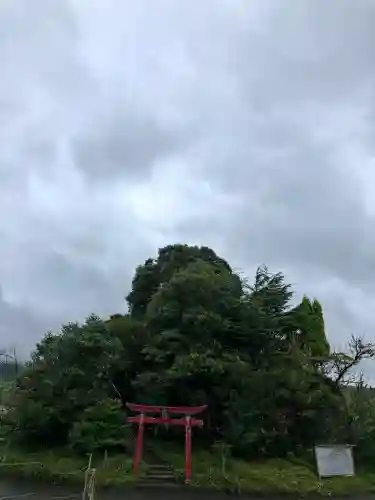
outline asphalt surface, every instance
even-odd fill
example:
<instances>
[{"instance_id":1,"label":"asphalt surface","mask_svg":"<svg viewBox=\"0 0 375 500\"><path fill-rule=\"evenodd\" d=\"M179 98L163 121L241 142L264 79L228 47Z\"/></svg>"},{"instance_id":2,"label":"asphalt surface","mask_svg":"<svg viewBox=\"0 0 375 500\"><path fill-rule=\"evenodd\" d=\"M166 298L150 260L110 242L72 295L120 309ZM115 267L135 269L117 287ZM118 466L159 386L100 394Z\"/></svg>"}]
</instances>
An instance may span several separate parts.
<instances>
[{"instance_id":1,"label":"asphalt surface","mask_svg":"<svg viewBox=\"0 0 375 500\"><path fill-rule=\"evenodd\" d=\"M214 491L210 490L192 489L184 487L180 488L165 488L150 487L146 488L124 488L116 490L112 489L104 490L96 490L95 495L95 500L151 500L189 500L228 500L230 497L239 499L238 495L230 495L224 492ZM16 480L0 478L0 500L82 500L82 489L78 488L74 489L55 485L44 485ZM359 495L342 498L336 498L336 500L375 500L375 495ZM282 496L271 496L268 500L293 500L298 498L296 494L288 497ZM267 497L258 498L254 496L239 495L243 500L267 500ZM321 500L321 497L315 496L316 500Z\"/></svg>"}]
</instances>

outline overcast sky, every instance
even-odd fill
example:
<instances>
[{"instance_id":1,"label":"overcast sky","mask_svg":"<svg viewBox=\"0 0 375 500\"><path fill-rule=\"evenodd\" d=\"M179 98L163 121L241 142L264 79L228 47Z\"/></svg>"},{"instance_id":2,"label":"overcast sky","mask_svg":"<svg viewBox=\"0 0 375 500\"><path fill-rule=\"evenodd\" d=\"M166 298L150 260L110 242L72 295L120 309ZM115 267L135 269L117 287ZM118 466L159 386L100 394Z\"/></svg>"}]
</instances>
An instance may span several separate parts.
<instances>
[{"instance_id":1,"label":"overcast sky","mask_svg":"<svg viewBox=\"0 0 375 500\"><path fill-rule=\"evenodd\" d=\"M1 0L0 15L0 344L14 345L25 355L49 327L56 328L63 321L81 319L93 311L103 315L125 310L125 299L135 266L167 243L182 242L211 246L236 268L251 277L257 265L265 262L274 271L284 271L298 292L319 297L325 309L328 335L333 344L341 348L352 331L375 341L375 155L375 2L371 0L177 0Z\"/></svg>"}]
</instances>

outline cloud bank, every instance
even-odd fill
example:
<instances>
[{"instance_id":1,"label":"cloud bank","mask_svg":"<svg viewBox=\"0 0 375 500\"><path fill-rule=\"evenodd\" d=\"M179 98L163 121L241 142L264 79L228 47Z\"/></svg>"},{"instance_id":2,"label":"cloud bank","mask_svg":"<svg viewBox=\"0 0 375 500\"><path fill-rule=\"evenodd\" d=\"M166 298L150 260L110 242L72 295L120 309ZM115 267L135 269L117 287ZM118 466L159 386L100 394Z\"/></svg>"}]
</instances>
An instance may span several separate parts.
<instances>
[{"instance_id":1,"label":"cloud bank","mask_svg":"<svg viewBox=\"0 0 375 500\"><path fill-rule=\"evenodd\" d=\"M26 355L48 327L55 328L63 321L79 319L93 311L103 315L122 310L135 265L156 252L157 247L178 241L209 245L250 277L258 264L267 263L274 271L283 270L299 292L318 296L325 307L330 342L342 348L352 330L375 341L375 315L370 308L375 299L374 211L375 81L374 4L371 0L305 0L206 0L198 6L184 0L139 1L101 0L4 0L0 10L0 211L0 285L0 343L15 346Z\"/></svg>"}]
</instances>

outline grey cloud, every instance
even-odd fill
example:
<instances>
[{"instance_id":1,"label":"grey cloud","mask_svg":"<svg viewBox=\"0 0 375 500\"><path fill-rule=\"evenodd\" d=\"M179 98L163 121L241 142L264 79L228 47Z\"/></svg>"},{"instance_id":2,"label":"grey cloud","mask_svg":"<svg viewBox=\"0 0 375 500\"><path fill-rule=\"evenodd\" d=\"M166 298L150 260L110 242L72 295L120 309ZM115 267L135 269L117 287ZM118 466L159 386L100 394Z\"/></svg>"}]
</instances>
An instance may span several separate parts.
<instances>
[{"instance_id":1,"label":"grey cloud","mask_svg":"<svg viewBox=\"0 0 375 500\"><path fill-rule=\"evenodd\" d=\"M375 318L371 312L364 317L363 294L375 299L375 284L372 229L375 205L371 173L374 144L374 57L373 31L375 8L372 0L308 0L304 2L277 0L242 1L208 0L195 9L190 2L121 2L117 0L83 2L76 0L63 2L7 0L0 13L0 61L3 69L0 90L0 236L0 269L4 290L16 307L27 310L44 324L77 319L92 311L106 314L122 308L135 265L154 253L159 245L179 240L210 245L250 277L256 265L265 262L276 270L285 270L300 292L315 294L325 303L330 338L340 344L344 326L375 338L371 328ZM10 339L23 343L25 336L33 343L39 335L17 323ZM8 325L7 314L0 309L0 324Z\"/></svg>"},{"instance_id":2,"label":"grey cloud","mask_svg":"<svg viewBox=\"0 0 375 500\"><path fill-rule=\"evenodd\" d=\"M48 309L52 316L62 315L80 318L86 316L92 312L103 314L109 311L119 311L127 309L123 297L125 285L121 286L120 282L116 287L107 275L95 266L82 262L78 262L59 252L50 250L45 255L33 256L33 263L39 263L28 276L28 282L24 282L24 287L29 293L25 299L34 310L39 310L39 314L43 314L44 308ZM72 294L76 297L76 303L73 308L66 300L66 291L70 289ZM121 274L125 282L131 280L131 274L125 271ZM39 293L43 295L45 290L49 291L42 304L38 301ZM97 304L98 311L91 310L93 304Z\"/></svg>"},{"instance_id":3,"label":"grey cloud","mask_svg":"<svg viewBox=\"0 0 375 500\"><path fill-rule=\"evenodd\" d=\"M368 250L371 246L373 217L368 214L361 192L362 188L354 168L348 168L349 144L353 145L359 157L368 146L366 142L372 126L360 112L357 116L353 109L373 106L373 89L371 85L375 74L371 62L374 57L370 19L375 20L374 6L366 2L355 8L347 2L324 4L320 2L305 2L288 9L291 4L274 2L274 10L265 22L266 28L255 38L250 28L245 38L250 54L248 64L244 63L245 48L237 52L239 103L231 108L236 116L229 123L237 126L233 132L222 124L220 139L212 139L211 150L204 152L210 160L207 170L213 184L219 186L223 193L229 190L242 201L240 212L236 203L236 215L225 228L230 241L242 239L243 247L237 251L248 259L250 246L252 257L283 265L292 261L296 266L311 267L341 278L349 284L374 289L374 259ZM214 124L210 137L218 131ZM343 130L342 121L350 123Z\"/></svg>"},{"instance_id":4,"label":"grey cloud","mask_svg":"<svg viewBox=\"0 0 375 500\"><path fill-rule=\"evenodd\" d=\"M50 318L46 318L46 313L42 317L38 317L30 310L24 306L18 306L9 301L0 292L0 340L2 347L9 350L15 348L17 354L21 359L25 359L29 351L34 348L36 341L42 338L42 337L50 327L58 325Z\"/></svg>"},{"instance_id":5,"label":"grey cloud","mask_svg":"<svg viewBox=\"0 0 375 500\"><path fill-rule=\"evenodd\" d=\"M326 4L323 0L296 3L291 1L283 2L278 0L273 3L268 15L264 19L264 30L255 38L250 29L245 39L252 56L252 64L244 65L242 58L238 62L238 70L241 75L245 96L250 85L257 87L257 91L264 94L268 105L286 104L290 101L313 101L331 106L344 98L357 98L357 92L365 90L373 83L374 77L373 69L374 49L372 28L375 15L375 8L372 0L366 0L359 5L348 1L334 0Z\"/></svg>"},{"instance_id":6,"label":"grey cloud","mask_svg":"<svg viewBox=\"0 0 375 500\"><path fill-rule=\"evenodd\" d=\"M153 118L149 116L144 116L125 107L117 109L111 109L107 115L94 117L90 134L90 127L82 137L73 138L71 145L76 166L86 173L89 177L99 181L121 177L127 175L131 178L143 177L151 174L155 161L174 154L179 149L183 148L184 139L182 134L168 128L166 124L159 123Z\"/></svg>"},{"instance_id":7,"label":"grey cloud","mask_svg":"<svg viewBox=\"0 0 375 500\"><path fill-rule=\"evenodd\" d=\"M247 142L241 134L228 151L225 140L211 155L213 159L211 182L219 188L223 194L230 192L236 201L233 208L227 204L227 211L210 230L227 235L228 249L232 249L232 242L237 240L236 250L238 257L245 261L251 255L253 260L278 265L284 265L292 262L300 267L317 269L331 275L337 276L354 285L367 283L373 287L375 276L371 278L374 269L373 258L365 249L370 248L372 218L367 214L359 193L361 189L358 181L339 165L331 147L312 140L306 131L285 125L279 136L274 138L276 123L270 123L269 128L258 130L255 125ZM190 222L191 232L195 230L205 222L194 220Z\"/></svg>"}]
</instances>

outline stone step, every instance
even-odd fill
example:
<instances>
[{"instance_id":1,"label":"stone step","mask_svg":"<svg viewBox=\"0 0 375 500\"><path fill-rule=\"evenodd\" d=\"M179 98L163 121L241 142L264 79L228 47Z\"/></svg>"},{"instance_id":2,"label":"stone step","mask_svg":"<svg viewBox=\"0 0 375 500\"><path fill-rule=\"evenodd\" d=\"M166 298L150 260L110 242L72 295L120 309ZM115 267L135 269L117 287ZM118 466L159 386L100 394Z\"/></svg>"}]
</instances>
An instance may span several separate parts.
<instances>
[{"instance_id":1,"label":"stone step","mask_svg":"<svg viewBox=\"0 0 375 500\"><path fill-rule=\"evenodd\" d=\"M161 471L169 471L173 470L171 466L170 465L158 464L150 464L152 465L148 465L147 470L156 471L154 472Z\"/></svg>"},{"instance_id":2,"label":"stone step","mask_svg":"<svg viewBox=\"0 0 375 500\"><path fill-rule=\"evenodd\" d=\"M157 489L172 488L181 488L181 485L177 483L172 482L152 481L146 480L148 481L142 480L141 480L137 483L137 487L142 488L153 488Z\"/></svg>"},{"instance_id":3,"label":"stone step","mask_svg":"<svg viewBox=\"0 0 375 500\"><path fill-rule=\"evenodd\" d=\"M169 464L150 464L147 468L144 475L139 479L138 485L147 487L154 486L161 487L165 485L176 485L176 481L173 469Z\"/></svg>"},{"instance_id":4,"label":"stone step","mask_svg":"<svg viewBox=\"0 0 375 500\"><path fill-rule=\"evenodd\" d=\"M174 481L175 477L173 473L157 473L159 474L151 473L147 473L144 479L150 480L154 480L158 481L163 480L169 480Z\"/></svg>"}]
</instances>

